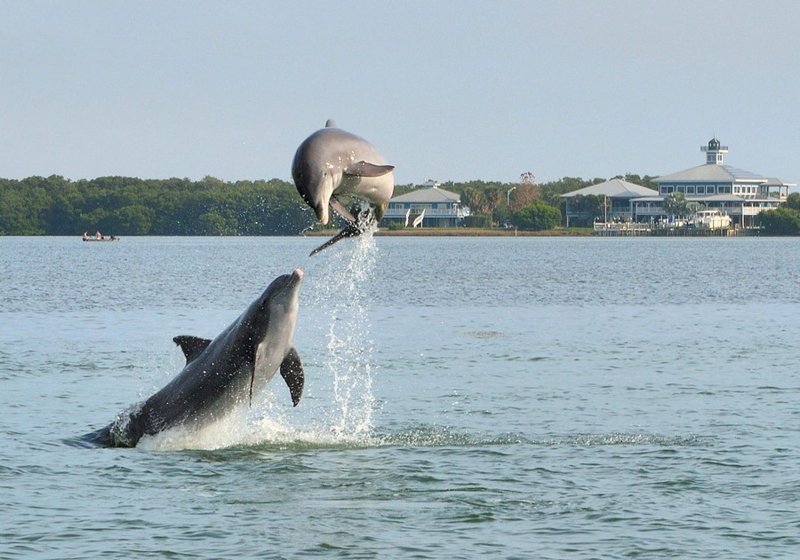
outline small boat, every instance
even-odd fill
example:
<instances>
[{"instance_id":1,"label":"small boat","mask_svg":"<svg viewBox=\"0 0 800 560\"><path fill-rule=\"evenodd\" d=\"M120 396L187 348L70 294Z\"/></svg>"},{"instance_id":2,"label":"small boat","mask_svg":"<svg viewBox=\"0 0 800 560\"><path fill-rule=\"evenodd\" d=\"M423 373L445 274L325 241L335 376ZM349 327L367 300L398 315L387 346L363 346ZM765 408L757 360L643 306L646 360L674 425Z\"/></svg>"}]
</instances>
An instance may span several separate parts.
<instances>
[{"instance_id":1,"label":"small boat","mask_svg":"<svg viewBox=\"0 0 800 560\"><path fill-rule=\"evenodd\" d=\"M103 235L98 231L95 235L91 236L85 231L81 239L85 242L113 242L118 241L121 239L113 235Z\"/></svg>"},{"instance_id":2,"label":"small boat","mask_svg":"<svg viewBox=\"0 0 800 560\"><path fill-rule=\"evenodd\" d=\"M710 230L727 229L731 227L732 220L727 214L723 214L718 210L703 210L695 213L693 220L694 227L698 229L706 229Z\"/></svg>"}]
</instances>

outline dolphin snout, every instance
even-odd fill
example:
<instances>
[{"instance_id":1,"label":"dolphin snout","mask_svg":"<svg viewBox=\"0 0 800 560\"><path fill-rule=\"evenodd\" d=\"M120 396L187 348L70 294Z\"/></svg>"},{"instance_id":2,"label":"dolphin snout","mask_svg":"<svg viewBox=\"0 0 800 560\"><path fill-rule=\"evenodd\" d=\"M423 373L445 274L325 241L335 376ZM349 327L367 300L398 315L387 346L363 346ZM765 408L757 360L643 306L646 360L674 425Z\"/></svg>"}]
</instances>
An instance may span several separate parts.
<instances>
[{"instance_id":1,"label":"dolphin snout","mask_svg":"<svg viewBox=\"0 0 800 560\"><path fill-rule=\"evenodd\" d=\"M314 207L315 213L318 220L322 225L327 225L329 221L328 201L321 202Z\"/></svg>"},{"instance_id":2,"label":"dolphin snout","mask_svg":"<svg viewBox=\"0 0 800 560\"><path fill-rule=\"evenodd\" d=\"M304 271L300 268L296 268L292 273L293 278L297 280L301 280L302 279L304 275Z\"/></svg>"}]
</instances>

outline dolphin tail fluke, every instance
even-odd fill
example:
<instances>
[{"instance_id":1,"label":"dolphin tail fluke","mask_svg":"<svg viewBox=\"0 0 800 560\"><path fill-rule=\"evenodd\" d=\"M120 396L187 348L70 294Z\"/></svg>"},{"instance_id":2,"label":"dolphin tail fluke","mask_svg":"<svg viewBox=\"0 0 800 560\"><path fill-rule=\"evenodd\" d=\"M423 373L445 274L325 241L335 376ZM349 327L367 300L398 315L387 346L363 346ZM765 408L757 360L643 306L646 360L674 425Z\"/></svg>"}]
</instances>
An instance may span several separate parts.
<instances>
[{"instance_id":1,"label":"dolphin tail fluke","mask_svg":"<svg viewBox=\"0 0 800 560\"><path fill-rule=\"evenodd\" d=\"M111 424L105 427L84 435L79 438L81 443L86 445L88 447L114 447L114 442L111 433Z\"/></svg>"},{"instance_id":2,"label":"dolphin tail fluke","mask_svg":"<svg viewBox=\"0 0 800 560\"><path fill-rule=\"evenodd\" d=\"M343 239L360 235L362 231L356 224L349 224L329 240L312 251L308 256L312 256L318 253Z\"/></svg>"},{"instance_id":3,"label":"dolphin tail fluke","mask_svg":"<svg viewBox=\"0 0 800 560\"><path fill-rule=\"evenodd\" d=\"M287 384L289 388L293 406L297 406L302 395L304 384L304 371L302 362L295 348L293 346L287 354L280 366L280 372Z\"/></svg>"},{"instance_id":4,"label":"dolphin tail fluke","mask_svg":"<svg viewBox=\"0 0 800 560\"><path fill-rule=\"evenodd\" d=\"M374 210L367 206L360 206L361 203L357 202L349 212L337 199L333 198L330 201L331 207L344 219L347 225L337 234L322 245L313 250L309 256L314 255L343 239L360 235L367 231L378 221L375 217L379 214L382 218L383 210Z\"/></svg>"}]
</instances>

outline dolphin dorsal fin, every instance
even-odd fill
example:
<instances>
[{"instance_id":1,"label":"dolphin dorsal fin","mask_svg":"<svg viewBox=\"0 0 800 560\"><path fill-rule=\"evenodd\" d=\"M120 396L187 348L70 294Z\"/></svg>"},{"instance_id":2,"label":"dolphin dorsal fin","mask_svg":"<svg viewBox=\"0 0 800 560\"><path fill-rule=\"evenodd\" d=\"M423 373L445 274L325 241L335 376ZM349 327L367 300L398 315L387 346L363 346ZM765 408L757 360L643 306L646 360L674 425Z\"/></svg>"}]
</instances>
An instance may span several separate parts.
<instances>
[{"instance_id":1,"label":"dolphin dorsal fin","mask_svg":"<svg viewBox=\"0 0 800 560\"><path fill-rule=\"evenodd\" d=\"M187 363L191 361L204 351L211 342L211 340L188 335L181 335L173 338L173 342L177 345L180 346L186 358Z\"/></svg>"},{"instance_id":2,"label":"dolphin dorsal fin","mask_svg":"<svg viewBox=\"0 0 800 560\"><path fill-rule=\"evenodd\" d=\"M325 124L325 128L336 128L336 124L334 120L332 119L328 119Z\"/></svg>"},{"instance_id":3,"label":"dolphin dorsal fin","mask_svg":"<svg viewBox=\"0 0 800 560\"><path fill-rule=\"evenodd\" d=\"M346 175L362 177L379 177L391 172L395 167L392 165L380 165L374 164L364 161L359 161L351 164L343 171Z\"/></svg>"},{"instance_id":4,"label":"dolphin dorsal fin","mask_svg":"<svg viewBox=\"0 0 800 560\"><path fill-rule=\"evenodd\" d=\"M303 365L298 353L293 346L285 357L280 367L280 372L287 384L289 388L293 406L297 406L302 395L304 384L304 374Z\"/></svg>"}]
</instances>

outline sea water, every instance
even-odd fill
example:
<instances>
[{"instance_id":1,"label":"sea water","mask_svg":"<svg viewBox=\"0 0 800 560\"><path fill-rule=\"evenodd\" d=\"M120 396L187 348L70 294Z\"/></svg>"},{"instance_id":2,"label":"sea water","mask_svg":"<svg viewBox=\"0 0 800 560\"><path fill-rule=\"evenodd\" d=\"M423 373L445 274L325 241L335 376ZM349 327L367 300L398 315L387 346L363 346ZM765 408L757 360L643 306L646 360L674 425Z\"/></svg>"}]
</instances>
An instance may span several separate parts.
<instances>
[{"instance_id":1,"label":"sea water","mask_svg":"<svg viewBox=\"0 0 800 560\"><path fill-rule=\"evenodd\" d=\"M800 554L800 372L800 254L797 238L671 239L635 238L376 238L348 239L309 259L320 238L126 238L114 244L85 244L78 238L0 238L0 558L688 558L792 558ZM305 270L295 343L305 365L306 383L300 406L292 408L288 389L277 375L255 402L203 433L149 437L135 449L85 449L71 445L75 437L109 423L117 413L160 388L182 368L184 359L170 339L179 333L213 338L277 277L299 266Z\"/></svg>"}]
</instances>

